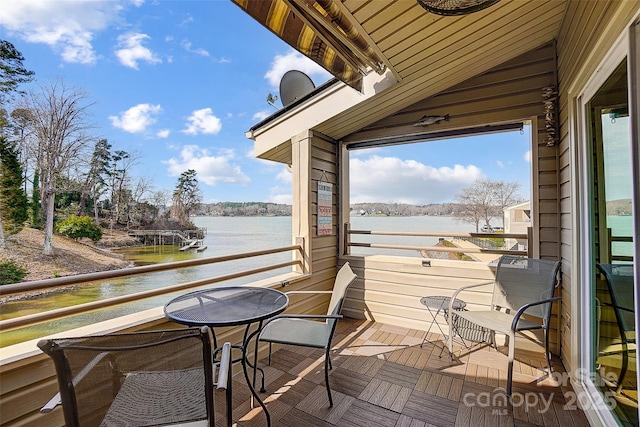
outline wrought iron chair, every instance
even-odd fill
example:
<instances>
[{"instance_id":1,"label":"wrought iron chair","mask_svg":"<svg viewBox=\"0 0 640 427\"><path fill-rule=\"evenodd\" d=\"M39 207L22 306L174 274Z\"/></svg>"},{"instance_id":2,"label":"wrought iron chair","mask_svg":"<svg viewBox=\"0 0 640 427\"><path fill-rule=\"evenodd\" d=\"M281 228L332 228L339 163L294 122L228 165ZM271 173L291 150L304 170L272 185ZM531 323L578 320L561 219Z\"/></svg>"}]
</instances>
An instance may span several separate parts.
<instances>
[{"instance_id":1,"label":"wrought iron chair","mask_svg":"<svg viewBox=\"0 0 640 427\"><path fill-rule=\"evenodd\" d=\"M286 294L317 294L321 293L332 294L326 315L315 315L285 314L277 316L267 321L261 330L255 331L252 335L259 333L258 341L269 342L269 364L271 361L271 348L273 343L324 349L325 353L324 369L325 373L325 381L330 407L333 403L329 381L329 370L332 369L330 355L331 343L336 327L338 319L342 318L341 312L347 288L357 277L351 269L349 263L345 263L338 272L334 284L333 291L291 291Z\"/></svg>"},{"instance_id":2,"label":"wrought iron chair","mask_svg":"<svg viewBox=\"0 0 640 427\"><path fill-rule=\"evenodd\" d=\"M464 319L487 330L491 335L491 341L495 344L495 333L505 334L508 339L508 373L506 394L511 396L515 347L515 336L517 332L539 329L544 331L545 356L549 375L551 374L551 356L549 350L549 325L552 303L561 297L553 297L555 288L559 282L558 275L560 265L558 261L543 260L510 256L502 256L498 262L495 281L461 287L453 294L451 301L458 297L461 292L474 288L491 284L493 288L491 308L487 310L457 311L450 307L448 320L450 335L448 341L450 357L453 353L453 341L452 336L456 319Z\"/></svg>"},{"instance_id":3,"label":"wrought iron chair","mask_svg":"<svg viewBox=\"0 0 640 427\"><path fill-rule=\"evenodd\" d=\"M177 424L215 426L214 401L214 367L209 328L203 327L171 330L41 340L37 346L53 359L59 384L59 393L42 408L40 412L49 413L57 404L62 404L65 422L68 427L173 425ZM218 388L226 388L230 368L229 359L230 345L225 345L222 358L227 362L221 365ZM227 399L229 404L231 388L227 388Z\"/></svg>"},{"instance_id":4,"label":"wrought iron chair","mask_svg":"<svg viewBox=\"0 0 640 427\"><path fill-rule=\"evenodd\" d=\"M619 336L606 339L598 333L599 342L598 349L599 353L598 362L604 364L613 359L617 359L620 368L620 372L616 387L616 392L621 393L623 386L623 382L629 366L629 353L636 353L634 294L634 277L632 264L597 264L597 270L604 277L609 300L600 301L601 309L608 306L613 312Z\"/></svg>"}]
</instances>

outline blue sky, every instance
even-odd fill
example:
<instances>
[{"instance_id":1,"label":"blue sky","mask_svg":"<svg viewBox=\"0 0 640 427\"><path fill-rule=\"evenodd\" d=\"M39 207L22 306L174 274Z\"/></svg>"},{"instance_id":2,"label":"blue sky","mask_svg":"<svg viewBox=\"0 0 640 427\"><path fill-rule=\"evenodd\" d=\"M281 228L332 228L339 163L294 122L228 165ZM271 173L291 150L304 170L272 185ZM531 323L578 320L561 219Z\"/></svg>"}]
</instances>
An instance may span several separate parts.
<instances>
[{"instance_id":1,"label":"blue sky","mask_svg":"<svg viewBox=\"0 0 640 427\"><path fill-rule=\"evenodd\" d=\"M314 63L296 52L227 0L199 1L121 1L5 0L0 11L0 38L10 41L25 57L24 65L35 72L34 86L61 78L67 86L84 89L94 104L91 109L95 138L107 138L115 150L125 150L138 158L134 174L152 181L155 191L173 189L181 172L196 169L204 202L233 201L267 201L291 204L291 176L283 165L253 158L253 142L245 137L244 132L277 109L265 102L269 92L277 96L280 78L288 70L295 69L307 73L317 86L332 77ZM526 198L529 190L529 131L522 135L517 132L352 152L352 202L372 201L423 204L450 201L454 194L480 177L519 182Z\"/></svg>"}]
</instances>

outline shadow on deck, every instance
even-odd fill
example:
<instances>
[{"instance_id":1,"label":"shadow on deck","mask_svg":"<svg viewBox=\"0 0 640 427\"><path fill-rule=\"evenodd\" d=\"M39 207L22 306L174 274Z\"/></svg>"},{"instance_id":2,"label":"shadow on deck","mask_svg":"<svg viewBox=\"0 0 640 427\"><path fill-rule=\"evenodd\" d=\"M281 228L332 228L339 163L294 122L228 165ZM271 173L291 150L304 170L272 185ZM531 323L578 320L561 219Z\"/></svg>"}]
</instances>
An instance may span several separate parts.
<instances>
[{"instance_id":1,"label":"shadow on deck","mask_svg":"<svg viewBox=\"0 0 640 427\"><path fill-rule=\"evenodd\" d=\"M509 426L552 425L567 427L589 425L584 413L576 407L572 386L557 381L565 370L558 359L554 359L554 377L546 378L543 368L545 364L542 354L516 350L513 399L511 404L505 395L507 358L506 349L498 351L483 346L455 352L459 357L450 362L447 351L439 358L440 348L427 342L421 349L423 331L414 330L361 320L344 319L339 322L332 353L333 369L330 375L334 406L329 409L324 382L322 351L289 346L280 347L272 356L271 366L266 366L267 359L261 360L259 366L265 368L267 392L262 394L271 415L272 425L297 427L312 426L403 426L412 427L441 426ZM259 407L251 409L248 390L241 372L234 374L233 421L237 426L261 426L266 424L264 415ZM223 395L216 396L216 409L220 416L216 425L225 425ZM442 337L433 333L429 338L441 343Z\"/></svg>"}]
</instances>

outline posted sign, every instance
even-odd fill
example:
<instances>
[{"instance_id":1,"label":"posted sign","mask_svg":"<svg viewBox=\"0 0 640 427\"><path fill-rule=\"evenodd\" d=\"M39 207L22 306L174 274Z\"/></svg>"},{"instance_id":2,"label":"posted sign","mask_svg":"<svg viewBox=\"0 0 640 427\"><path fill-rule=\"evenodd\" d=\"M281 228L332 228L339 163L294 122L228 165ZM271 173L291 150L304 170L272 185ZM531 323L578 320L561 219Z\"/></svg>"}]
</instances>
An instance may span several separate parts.
<instances>
[{"instance_id":1,"label":"posted sign","mask_svg":"<svg viewBox=\"0 0 640 427\"><path fill-rule=\"evenodd\" d=\"M318 188L317 205L318 209L317 216L317 235L332 235L332 190L333 184L325 182L318 181Z\"/></svg>"}]
</instances>

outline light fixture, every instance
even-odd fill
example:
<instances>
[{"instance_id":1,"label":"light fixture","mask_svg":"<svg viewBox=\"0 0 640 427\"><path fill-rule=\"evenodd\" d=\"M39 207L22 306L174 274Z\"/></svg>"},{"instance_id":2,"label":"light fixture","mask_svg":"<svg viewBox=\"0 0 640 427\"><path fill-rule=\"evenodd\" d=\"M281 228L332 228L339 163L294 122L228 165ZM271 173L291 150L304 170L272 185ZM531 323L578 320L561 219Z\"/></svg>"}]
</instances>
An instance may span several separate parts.
<instances>
[{"instance_id":1,"label":"light fixture","mask_svg":"<svg viewBox=\"0 0 640 427\"><path fill-rule=\"evenodd\" d=\"M484 9L493 5L500 0L417 0L418 4L428 11L435 14L446 16L455 16L473 13Z\"/></svg>"},{"instance_id":2,"label":"light fixture","mask_svg":"<svg viewBox=\"0 0 640 427\"><path fill-rule=\"evenodd\" d=\"M274 107L274 108L278 109L278 107L274 104L275 102L278 98L279 97L270 93L269 93L266 99L267 103Z\"/></svg>"}]
</instances>

